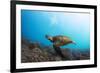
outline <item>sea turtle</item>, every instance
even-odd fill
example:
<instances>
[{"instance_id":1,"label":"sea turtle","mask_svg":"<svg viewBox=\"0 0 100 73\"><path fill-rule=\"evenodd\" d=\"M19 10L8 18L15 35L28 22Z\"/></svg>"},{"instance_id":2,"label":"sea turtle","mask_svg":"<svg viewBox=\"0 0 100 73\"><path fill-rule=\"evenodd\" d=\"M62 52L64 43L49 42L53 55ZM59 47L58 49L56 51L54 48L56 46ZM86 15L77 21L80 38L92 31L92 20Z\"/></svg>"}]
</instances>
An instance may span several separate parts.
<instances>
[{"instance_id":1,"label":"sea turtle","mask_svg":"<svg viewBox=\"0 0 100 73\"><path fill-rule=\"evenodd\" d=\"M52 42L53 44L54 45L58 47L66 45L71 43L76 44L76 43L69 38L69 37L61 35L55 36L54 37L46 35L46 38Z\"/></svg>"},{"instance_id":2,"label":"sea turtle","mask_svg":"<svg viewBox=\"0 0 100 73\"><path fill-rule=\"evenodd\" d=\"M53 36L50 36L46 35L45 37L53 43L53 46L56 52L60 57L61 55L62 60L68 59L70 58L65 57L62 52L60 46L63 46L71 43L75 44L76 43L72 41L69 37L60 35L52 37Z\"/></svg>"}]
</instances>

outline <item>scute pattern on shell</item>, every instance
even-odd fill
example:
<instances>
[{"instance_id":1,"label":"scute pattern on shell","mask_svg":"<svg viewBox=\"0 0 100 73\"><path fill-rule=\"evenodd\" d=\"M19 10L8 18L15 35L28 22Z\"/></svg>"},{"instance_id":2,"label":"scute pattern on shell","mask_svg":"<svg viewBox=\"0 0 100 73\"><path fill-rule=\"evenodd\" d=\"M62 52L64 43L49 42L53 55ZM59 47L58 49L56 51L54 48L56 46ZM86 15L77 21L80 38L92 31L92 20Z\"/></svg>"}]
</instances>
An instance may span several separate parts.
<instances>
[{"instance_id":1,"label":"scute pattern on shell","mask_svg":"<svg viewBox=\"0 0 100 73\"><path fill-rule=\"evenodd\" d=\"M53 44L56 46L61 46L66 45L73 42L70 38L66 36L59 35L57 36L53 36L55 37L50 36L48 37L52 38ZM48 40L49 40L49 39L48 38Z\"/></svg>"}]
</instances>

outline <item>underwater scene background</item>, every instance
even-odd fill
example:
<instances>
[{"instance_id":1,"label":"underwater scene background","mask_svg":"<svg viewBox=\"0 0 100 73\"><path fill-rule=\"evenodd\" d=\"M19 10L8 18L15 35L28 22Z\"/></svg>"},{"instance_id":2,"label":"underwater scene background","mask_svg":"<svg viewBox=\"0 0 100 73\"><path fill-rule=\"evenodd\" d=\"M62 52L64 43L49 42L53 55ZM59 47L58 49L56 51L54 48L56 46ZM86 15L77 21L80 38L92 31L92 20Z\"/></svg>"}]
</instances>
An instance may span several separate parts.
<instances>
[{"instance_id":1,"label":"underwater scene background","mask_svg":"<svg viewBox=\"0 0 100 73\"><path fill-rule=\"evenodd\" d=\"M21 28L22 46L22 62L38 62L47 61L70 60L76 60L89 59L90 57L90 15L89 13L73 12L49 11L31 10L21 10ZM59 47L64 55L68 57L64 59L62 59L61 56L57 55L57 52L56 55L52 46L53 43L46 39L45 35L53 36L60 35L68 36L70 39L76 43L76 45L70 43L70 44L63 46ZM45 60L38 60L40 59L40 55L37 54L39 53L39 54L41 53L42 56L42 52L45 53L45 52L48 54L45 54L41 57ZM39 56L36 59L34 56L37 55ZM44 55L48 56L44 59ZM46 58L50 58L52 57L54 59L48 59ZM31 48L31 51L27 49ZM31 55L28 54L32 53L31 54ZM33 60L33 56L34 58Z\"/></svg>"}]
</instances>

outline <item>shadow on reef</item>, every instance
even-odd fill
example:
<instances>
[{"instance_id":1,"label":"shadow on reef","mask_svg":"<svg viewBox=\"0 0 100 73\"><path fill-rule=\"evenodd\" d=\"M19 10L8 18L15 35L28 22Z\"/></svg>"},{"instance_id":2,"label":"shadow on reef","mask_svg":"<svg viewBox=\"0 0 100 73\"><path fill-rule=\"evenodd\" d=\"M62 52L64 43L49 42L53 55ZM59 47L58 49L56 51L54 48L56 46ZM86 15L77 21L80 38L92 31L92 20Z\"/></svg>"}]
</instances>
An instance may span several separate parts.
<instances>
[{"instance_id":1,"label":"shadow on reef","mask_svg":"<svg viewBox=\"0 0 100 73\"><path fill-rule=\"evenodd\" d=\"M73 50L69 48L62 48L54 46L46 46L38 42L31 42L27 40L22 38L21 46L22 44L21 49L21 61L22 63L35 62L41 62L56 61L63 61L67 60L65 61L70 60L85 60L90 59L90 53L91 52L87 51Z\"/></svg>"}]
</instances>

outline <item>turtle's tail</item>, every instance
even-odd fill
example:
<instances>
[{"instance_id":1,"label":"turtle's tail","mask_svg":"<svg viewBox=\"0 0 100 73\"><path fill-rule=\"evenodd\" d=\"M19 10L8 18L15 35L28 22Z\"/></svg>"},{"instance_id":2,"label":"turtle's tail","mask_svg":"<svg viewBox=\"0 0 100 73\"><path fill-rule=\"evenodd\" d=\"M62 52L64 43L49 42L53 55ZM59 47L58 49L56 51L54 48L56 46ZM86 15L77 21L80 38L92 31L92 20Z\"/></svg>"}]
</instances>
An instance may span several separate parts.
<instances>
[{"instance_id":1,"label":"turtle's tail","mask_svg":"<svg viewBox=\"0 0 100 73\"><path fill-rule=\"evenodd\" d=\"M76 42L74 41L71 42L76 45Z\"/></svg>"}]
</instances>

